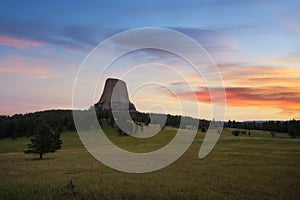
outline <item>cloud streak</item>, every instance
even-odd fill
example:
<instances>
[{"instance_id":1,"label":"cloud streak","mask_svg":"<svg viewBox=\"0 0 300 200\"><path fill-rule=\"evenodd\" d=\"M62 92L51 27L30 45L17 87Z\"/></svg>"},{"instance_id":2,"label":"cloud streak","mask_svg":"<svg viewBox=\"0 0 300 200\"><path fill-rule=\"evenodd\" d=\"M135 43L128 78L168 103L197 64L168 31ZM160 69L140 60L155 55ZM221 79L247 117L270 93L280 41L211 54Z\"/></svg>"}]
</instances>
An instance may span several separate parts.
<instances>
[{"instance_id":1,"label":"cloud streak","mask_svg":"<svg viewBox=\"0 0 300 200\"><path fill-rule=\"evenodd\" d=\"M246 108L247 107L254 107L257 109L271 108L279 110L278 115L287 115L285 116L300 118L300 87L299 89L300 81L300 72L292 67L281 67L259 66L250 66L242 65L239 63L218 64L221 72L225 86L225 90L227 99L227 106L232 107ZM177 91L176 94L180 98L189 100L193 100L196 95L198 102L211 104L211 95L205 84L198 82L198 87L195 88L196 84L193 80L194 74L189 79L194 86L195 92L191 91ZM209 90L214 93L214 97L217 97L215 103L223 103L219 97L223 89L216 87ZM183 88L184 83L180 82L171 82L169 87L178 86L182 86L179 88Z\"/></svg>"},{"instance_id":2,"label":"cloud streak","mask_svg":"<svg viewBox=\"0 0 300 200\"><path fill-rule=\"evenodd\" d=\"M11 37L4 36L0 36L0 45L10 46L13 47L23 49L27 49L31 47L37 47L42 46L42 43L38 41L25 40Z\"/></svg>"},{"instance_id":3,"label":"cloud streak","mask_svg":"<svg viewBox=\"0 0 300 200\"><path fill-rule=\"evenodd\" d=\"M225 89L226 93L227 102L227 106L232 107L248 107L271 108L276 108L281 110L279 114L296 115L299 117L300 111L300 104L299 106L300 98L300 89L296 87L291 88L289 87L230 87ZM188 99L192 100L195 94L197 98L198 102L207 103L211 103L211 98L209 90L207 88L201 88L194 92L189 91L176 93L179 98ZM211 88L210 91L215 93L217 97L219 93L223 90L219 88ZM216 103L222 103L217 101Z\"/></svg>"},{"instance_id":4,"label":"cloud streak","mask_svg":"<svg viewBox=\"0 0 300 200\"><path fill-rule=\"evenodd\" d=\"M201 45L210 53L224 53L230 51L238 50L240 48L239 46L233 39L226 35L222 34L217 31L210 30L206 29L197 28L177 27L170 27L173 29L183 33L196 40Z\"/></svg>"},{"instance_id":5,"label":"cloud streak","mask_svg":"<svg viewBox=\"0 0 300 200\"><path fill-rule=\"evenodd\" d=\"M90 50L103 40L114 34L124 30L121 28L96 28L86 25L67 25L61 26L45 21L30 21L16 18L0 17L0 38L1 36L0 44L17 48L22 48L30 46L45 45L54 45L69 49L72 49L80 51L87 52ZM175 27L169 27L183 33L191 37L201 44L210 53L225 53L239 49L239 47L232 38L218 32L199 28Z\"/></svg>"},{"instance_id":6,"label":"cloud streak","mask_svg":"<svg viewBox=\"0 0 300 200\"><path fill-rule=\"evenodd\" d=\"M17 48L24 47L25 44L29 45L32 44L56 45L65 48L69 49L73 49L83 51L88 51L98 43L98 40L94 36L95 30L92 29L86 26L76 25L60 27L54 24L48 22L34 21L28 21L19 19L2 17L0 20L0 36L2 37L1 44L9 46L13 46Z\"/></svg>"},{"instance_id":7,"label":"cloud streak","mask_svg":"<svg viewBox=\"0 0 300 200\"><path fill-rule=\"evenodd\" d=\"M43 60L36 60L32 61L27 58L23 57L16 57L13 59L9 59L0 60L0 74L7 74L20 76L29 78L40 79L51 78L55 76L55 74L45 68L46 64Z\"/></svg>"},{"instance_id":8,"label":"cloud streak","mask_svg":"<svg viewBox=\"0 0 300 200\"><path fill-rule=\"evenodd\" d=\"M236 64L237 65L231 64L220 64L219 69L225 82L227 86L235 85L250 86L256 85L265 86L293 86L300 85L300 71L293 67L265 66L254 66L256 65L251 66Z\"/></svg>"}]
</instances>

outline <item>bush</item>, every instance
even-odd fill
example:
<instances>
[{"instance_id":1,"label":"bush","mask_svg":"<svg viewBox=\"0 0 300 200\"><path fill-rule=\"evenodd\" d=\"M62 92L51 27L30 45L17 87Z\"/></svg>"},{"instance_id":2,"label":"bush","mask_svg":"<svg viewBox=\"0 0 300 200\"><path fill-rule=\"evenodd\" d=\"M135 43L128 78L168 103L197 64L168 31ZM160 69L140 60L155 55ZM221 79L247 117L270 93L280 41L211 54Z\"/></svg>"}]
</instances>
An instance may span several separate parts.
<instances>
[{"instance_id":1,"label":"bush","mask_svg":"<svg viewBox=\"0 0 300 200\"><path fill-rule=\"evenodd\" d=\"M242 132L239 130L236 130L232 131L232 134L235 136L240 136L238 135Z\"/></svg>"}]
</instances>

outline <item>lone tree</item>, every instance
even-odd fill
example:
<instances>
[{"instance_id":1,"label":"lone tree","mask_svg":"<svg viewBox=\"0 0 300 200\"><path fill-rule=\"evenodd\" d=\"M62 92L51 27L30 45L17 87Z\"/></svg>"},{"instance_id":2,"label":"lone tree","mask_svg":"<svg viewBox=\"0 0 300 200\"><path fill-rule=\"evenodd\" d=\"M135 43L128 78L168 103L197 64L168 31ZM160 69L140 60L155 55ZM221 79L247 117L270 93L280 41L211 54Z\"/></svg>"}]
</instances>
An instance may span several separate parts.
<instances>
[{"instance_id":1,"label":"lone tree","mask_svg":"<svg viewBox=\"0 0 300 200\"><path fill-rule=\"evenodd\" d=\"M43 154L48 153L53 153L57 150L61 148L62 141L61 141L59 132L55 131L52 131L51 127L45 122L40 122L36 128L34 137L31 140L31 144L28 144L28 150L24 151L24 153L29 154L39 154L39 159L42 159Z\"/></svg>"}]
</instances>

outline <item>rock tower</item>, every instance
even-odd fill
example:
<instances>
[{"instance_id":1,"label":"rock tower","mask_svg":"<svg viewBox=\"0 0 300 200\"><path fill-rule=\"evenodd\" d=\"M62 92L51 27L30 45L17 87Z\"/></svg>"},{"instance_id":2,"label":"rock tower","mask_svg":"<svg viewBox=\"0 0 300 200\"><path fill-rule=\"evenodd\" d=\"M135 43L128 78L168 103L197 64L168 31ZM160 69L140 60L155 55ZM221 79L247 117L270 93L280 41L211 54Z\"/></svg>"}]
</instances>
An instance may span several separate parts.
<instances>
[{"instance_id":1,"label":"rock tower","mask_svg":"<svg viewBox=\"0 0 300 200\"><path fill-rule=\"evenodd\" d=\"M135 111L136 111L135 105L131 103L129 99L126 83L124 81L117 79L112 78L108 78L105 83L104 89L100 99L95 105L96 110L100 110L111 111L112 109L113 108L121 111L125 109L129 109L130 112Z\"/></svg>"}]
</instances>

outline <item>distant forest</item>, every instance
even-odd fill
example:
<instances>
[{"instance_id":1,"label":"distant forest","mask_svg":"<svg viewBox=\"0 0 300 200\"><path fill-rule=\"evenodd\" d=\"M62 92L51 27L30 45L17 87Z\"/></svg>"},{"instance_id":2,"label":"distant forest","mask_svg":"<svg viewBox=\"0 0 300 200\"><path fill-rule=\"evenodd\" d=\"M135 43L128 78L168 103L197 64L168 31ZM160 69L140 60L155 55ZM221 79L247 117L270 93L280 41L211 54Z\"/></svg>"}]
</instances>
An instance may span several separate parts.
<instances>
[{"instance_id":1,"label":"distant forest","mask_svg":"<svg viewBox=\"0 0 300 200\"><path fill-rule=\"evenodd\" d=\"M18 114L11 116L6 116L0 115L0 139L7 138L28 137L34 135L37 124L43 121L49 124L54 130L59 132L68 131L72 131L76 130L73 119L72 112L71 110L50 110L46 111L43 111L32 113L21 115L23 114ZM230 121L224 123L224 127L231 128L235 128L251 130L261 130L273 132L281 132L289 134L293 138L300 137L300 121L295 119L287 121L279 121L249 122L240 122L233 120L234 121L228 120ZM150 117L148 113L132 112L131 116L134 122L140 125L148 125L150 122ZM100 124L114 125L114 120L111 112L107 111L98 111L97 114L98 120ZM168 113L165 126L171 126L177 128L179 127L182 117L178 115L169 115ZM205 132L208 128L210 121L202 119L199 119L199 121L198 130ZM198 120L190 117L184 117L194 120Z\"/></svg>"}]
</instances>

